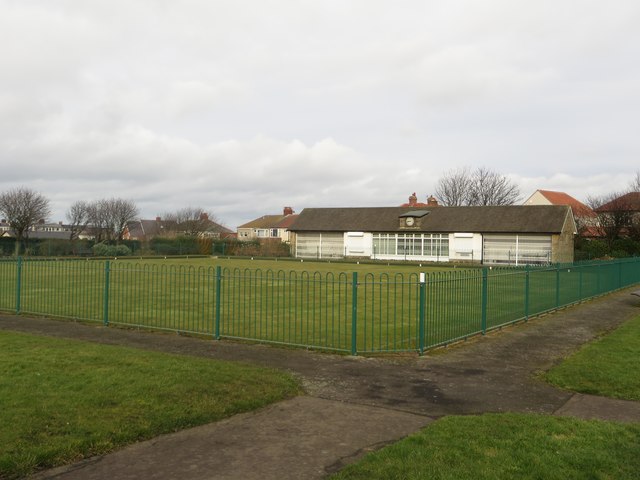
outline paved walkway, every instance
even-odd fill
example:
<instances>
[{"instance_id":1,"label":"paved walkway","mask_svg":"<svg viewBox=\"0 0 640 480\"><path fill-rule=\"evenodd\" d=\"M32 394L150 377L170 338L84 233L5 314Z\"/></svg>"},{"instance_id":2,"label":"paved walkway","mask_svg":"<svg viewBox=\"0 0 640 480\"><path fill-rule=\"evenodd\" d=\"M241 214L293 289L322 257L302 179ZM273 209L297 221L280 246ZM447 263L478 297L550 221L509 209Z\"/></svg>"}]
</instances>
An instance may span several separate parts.
<instances>
[{"instance_id":1,"label":"paved walkway","mask_svg":"<svg viewBox=\"0 0 640 480\"><path fill-rule=\"evenodd\" d=\"M115 453L41 473L34 479L109 479L113 478L248 479L319 479L362 456L366 452L406 436L443 415L491 412L531 412L620 421L640 422L640 403L608 399L562 391L536 379L536 374L546 370L580 345L616 327L640 312L640 299L631 296L627 290L575 306L468 341L461 345L423 356L392 356L380 358L349 357L265 346L210 341L176 335L87 325L68 321L8 316L0 316L0 329L12 330L212 358L241 361L286 369L301 378L308 395L272 405L259 411L235 416L227 420L161 437L125 448Z\"/></svg>"}]
</instances>

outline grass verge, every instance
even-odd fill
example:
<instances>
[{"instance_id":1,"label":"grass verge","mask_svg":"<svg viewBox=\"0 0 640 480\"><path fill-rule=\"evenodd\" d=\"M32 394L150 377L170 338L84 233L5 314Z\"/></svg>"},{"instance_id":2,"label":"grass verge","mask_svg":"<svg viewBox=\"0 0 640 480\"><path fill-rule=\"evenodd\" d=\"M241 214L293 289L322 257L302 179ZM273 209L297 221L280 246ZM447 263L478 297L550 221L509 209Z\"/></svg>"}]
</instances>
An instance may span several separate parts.
<instances>
[{"instance_id":1,"label":"grass verge","mask_svg":"<svg viewBox=\"0 0 640 480\"><path fill-rule=\"evenodd\" d=\"M583 393L605 396L621 399L640 401L640 374L638 368L638 360L640 356L640 315L610 333L584 346L548 372L543 376L547 381L562 388Z\"/></svg>"},{"instance_id":2,"label":"grass verge","mask_svg":"<svg viewBox=\"0 0 640 480\"><path fill-rule=\"evenodd\" d=\"M240 412L248 411L299 393L300 387L292 377L278 371L218 361L57 339L0 331L0 452L0 478L20 477L41 469L73 462L89 456L106 453L124 445L166 433L218 420Z\"/></svg>"},{"instance_id":3,"label":"grass verge","mask_svg":"<svg viewBox=\"0 0 640 480\"><path fill-rule=\"evenodd\" d=\"M640 424L623 425L609 422L591 421L535 415L515 414L487 414L467 417L453 416L442 418L420 432L377 452L368 455L358 463L347 467L330 478L335 479L449 479L453 480L514 479L637 479L640 468Z\"/></svg>"},{"instance_id":4,"label":"grass verge","mask_svg":"<svg viewBox=\"0 0 640 480\"><path fill-rule=\"evenodd\" d=\"M581 479L585 478L610 479L637 479L640 471L640 423L626 425L608 422L523 414L488 414L474 417L445 417L419 432L389 447L368 455L359 463L349 466L331 479L461 479ZM640 400L640 376L637 369L637 360L640 356L640 317L636 317L612 332L585 346L545 375L546 380L560 387L581 392L631 400Z\"/></svg>"}]
</instances>

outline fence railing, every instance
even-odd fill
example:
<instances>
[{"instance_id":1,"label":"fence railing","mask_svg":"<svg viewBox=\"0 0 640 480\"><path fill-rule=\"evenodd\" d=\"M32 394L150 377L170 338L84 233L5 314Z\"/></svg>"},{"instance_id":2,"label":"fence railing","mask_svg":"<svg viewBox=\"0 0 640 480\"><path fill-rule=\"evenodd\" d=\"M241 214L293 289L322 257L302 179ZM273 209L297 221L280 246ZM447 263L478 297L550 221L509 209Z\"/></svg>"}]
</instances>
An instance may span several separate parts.
<instances>
[{"instance_id":1,"label":"fence railing","mask_svg":"<svg viewBox=\"0 0 640 480\"><path fill-rule=\"evenodd\" d=\"M0 310L13 313L52 316L145 328L175 331L221 338L233 338L352 353L419 351L449 343L640 282L640 257L610 261L543 267L453 269L427 273L323 273L317 272L164 265L112 261L16 259L0 261Z\"/></svg>"}]
</instances>

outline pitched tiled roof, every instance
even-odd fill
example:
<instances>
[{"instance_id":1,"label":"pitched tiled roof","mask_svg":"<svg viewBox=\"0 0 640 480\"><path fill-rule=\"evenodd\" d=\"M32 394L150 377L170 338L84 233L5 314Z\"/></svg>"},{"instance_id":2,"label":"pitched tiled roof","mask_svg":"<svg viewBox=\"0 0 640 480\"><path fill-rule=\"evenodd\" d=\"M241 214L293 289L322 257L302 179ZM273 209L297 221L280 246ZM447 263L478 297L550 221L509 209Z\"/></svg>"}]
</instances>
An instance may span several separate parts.
<instances>
[{"instance_id":1,"label":"pitched tiled roof","mask_svg":"<svg viewBox=\"0 0 640 480\"><path fill-rule=\"evenodd\" d=\"M234 233L233 231L226 227L210 220L206 220L208 221L206 231L212 233L221 234L221 235Z\"/></svg>"},{"instance_id":2,"label":"pitched tiled roof","mask_svg":"<svg viewBox=\"0 0 640 480\"><path fill-rule=\"evenodd\" d=\"M151 220L141 219L128 222L127 227L129 234L129 238L134 239L152 238L156 236L162 235L169 231L176 232L180 230L175 221L169 220ZM206 230L208 232L222 235L234 233L231 230L217 223L207 219Z\"/></svg>"},{"instance_id":3,"label":"pitched tiled roof","mask_svg":"<svg viewBox=\"0 0 640 480\"><path fill-rule=\"evenodd\" d=\"M425 209L430 213L422 218L420 231L449 233L456 232L491 233L558 233L562 231L567 220L571 218L569 206L534 205L528 206L440 207ZM385 232L408 231L400 228L399 217L413 210L406 207L365 207L361 208L309 208L302 211L290 230L299 232L310 231L344 232L349 231Z\"/></svg>"},{"instance_id":4,"label":"pitched tiled roof","mask_svg":"<svg viewBox=\"0 0 640 480\"><path fill-rule=\"evenodd\" d=\"M543 190L537 190L553 205L569 205L572 209L574 216L579 217L595 217L596 213L586 205L566 193L562 192Z\"/></svg>"},{"instance_id":5,"label":"pitched tiled roof","mask_svg":"<svg viewBox=\"0 0 640 480\"><path fill-rule=\"evenodd\" d=\"M630 192L615 199L603 205L596 209L596 211L601 212L605 212L617 210L621 208L625 210L640 212L640 192Z\"/></svg>"},{"instance_id":6,"label":"pitched tiled roof","mask_svg":"<svg viewBox=\"0 0 640 480\"><path fill-rule=\"evenodd\" d=\"M265 215L249 222L239 226L238 228L275 228L275 225L279 223L285 216L283 215Z\"/></svg>"},{"instance_id":7,"label":"pitched tiled roof","mask_svg":"<svg viewBox=\"0 0 640 480\"><path fill-rule=\"evenodd\" d=\"M273 228L288 229L290 228L293 223L294 223L298 216L298 214L291 214L283 217L278 223L273 226Z\"/></svg>"},{"instance_id":8,"label":"pitched tiled roof","mask_svg":"<svg viewBox=\"0 0 640 480\"><path fill-rule=\"evenodd\" d=\"M146 237L150 238L159 234L162 233L162 222L155 220L146 220L143 219L131 221L127 223L127 229L129 233L129 237L134 239L138 239Z\"/></svg>"}]
</instances>

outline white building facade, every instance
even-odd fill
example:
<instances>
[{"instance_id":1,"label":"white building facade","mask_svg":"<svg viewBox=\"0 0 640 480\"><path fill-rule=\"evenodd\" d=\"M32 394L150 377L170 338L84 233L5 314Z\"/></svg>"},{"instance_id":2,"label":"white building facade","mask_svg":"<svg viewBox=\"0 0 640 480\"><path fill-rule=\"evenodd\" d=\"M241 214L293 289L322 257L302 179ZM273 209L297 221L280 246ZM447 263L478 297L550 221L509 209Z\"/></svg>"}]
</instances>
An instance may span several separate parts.
<instances>
[{"instance_id":1,"label":"white building facade","mask_svg":"<svg viewBox=\"0 0 640 480\"><path fill-rule=\"evenodd\" d=\"M573 239L575 224L569 208L556 206L536 207L513 206L509 207L438 207L430 211L412 211L398 207L363 209L308 209L304 209L292 228L296 235L294 253L297 258L320 259L343 258L360 258L395 261L459 262L518 265L573 261ZM369 228L335 230L349 225L348 219L357 227L364 227L368 218L372 220ZM488 221L482 226L483 219Z\"/></svg>"}]
</instances>

